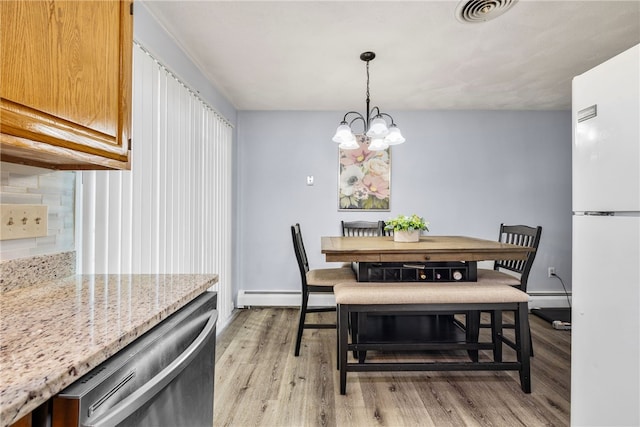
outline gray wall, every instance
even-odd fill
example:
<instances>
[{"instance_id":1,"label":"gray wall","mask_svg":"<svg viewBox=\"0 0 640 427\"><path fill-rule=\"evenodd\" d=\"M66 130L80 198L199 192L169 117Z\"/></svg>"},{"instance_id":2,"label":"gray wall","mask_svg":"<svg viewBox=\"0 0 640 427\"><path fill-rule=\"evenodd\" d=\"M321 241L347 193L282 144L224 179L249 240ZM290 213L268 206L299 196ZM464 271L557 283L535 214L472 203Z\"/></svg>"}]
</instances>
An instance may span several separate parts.
<instances>
[{"instance_id":1,"label":"gray wall","mask_svg":"<svg viewBox=\"0 0 640 427\"><path fill-rule=\"evenodd\" d=\"M238 155L237 159L238 199L237 227L239 262L237 283L240 290L299 290L299 276L291 243L290 224L301 223L307 253L312 269L334 265L325 263L320 251L320 236L340 234L340 220L378 220L401 214L417 213L431 222L430 233L434 235L467 235L496 240L500 223L543 225L540 248L529 281L529 290L533 292L563 291L559 281L547 278L547 266L553 266L569 288L571 281L571 125L569 111L454 111L392 112L408 141L391 149L391 212L338 212L337 205L338 149L331 137L344 112L271 112L239 111L238 116ZM306 175L315 176L315 186L306 186Z\"/></svg>"},{"instance_id":2,"label":"gray wall","mask_svg":"<svg viewBox=\"0 0 640 427\"><path fill-rule=\"evenodd\" d=\"M571 280L571 127L569 111L545 112L452 111L448 112L392 112L408 141L392 150L391 211L374 213L337 212L337 147L330 139L344 112L263 112L239 111L208 82L175 42L165 32L141 3L136 3L134 38L162 61L232 123L236 128L234 210L237 214L232 226L236 238L234 276L236 290L299 290L299 279L288 226L296 222L301 223L311 267L328 267L320 253L320 236L340 234L339 223L341 219L385 219L400 213L418 213L431 221L431 234L463 234L495 239L500 222L543 225L541 245L530 280L530 292L562 291L559 281L547 278L546 269L552 265L570 288ZM306 186L306 175L315 175L315 186Z\"/></svg>"}]
</instances>

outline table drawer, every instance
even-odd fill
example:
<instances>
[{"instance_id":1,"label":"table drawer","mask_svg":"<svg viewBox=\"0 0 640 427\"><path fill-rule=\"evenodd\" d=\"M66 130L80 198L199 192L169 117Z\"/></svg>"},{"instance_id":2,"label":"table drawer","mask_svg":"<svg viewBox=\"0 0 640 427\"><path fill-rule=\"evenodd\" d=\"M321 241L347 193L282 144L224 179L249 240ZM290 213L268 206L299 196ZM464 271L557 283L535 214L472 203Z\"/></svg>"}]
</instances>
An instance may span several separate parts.
<instances>
[{"instance_id":1,"label":"table drawer","mask_svg":"<svg viewBox=\"0 0 640 427\"><path fill-rule=\"evenodd\" d=\"M422 254L418 253L412 254L403 254L383 253L379 255L379 262L403 262L407 261L414 262L429 262L452 261L466 261L475 260L474 257L464 253L456 254L449 253L445 254Z\"/></svg>"}]
</instances>

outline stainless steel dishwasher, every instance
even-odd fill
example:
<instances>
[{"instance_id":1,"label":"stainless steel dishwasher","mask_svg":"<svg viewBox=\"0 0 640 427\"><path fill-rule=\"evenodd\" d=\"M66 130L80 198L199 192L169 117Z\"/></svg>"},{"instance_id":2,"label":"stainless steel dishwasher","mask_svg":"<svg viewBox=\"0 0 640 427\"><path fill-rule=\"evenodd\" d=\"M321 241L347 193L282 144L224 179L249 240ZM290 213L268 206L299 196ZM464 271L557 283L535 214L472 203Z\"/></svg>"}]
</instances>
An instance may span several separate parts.
<instances>
[{"instance_id":1,"label":"stainless steel dishwasher","mask_svg":"<svg viewBox=\"0 0 640 427\"><path fill-rule=\"evenodd\" d=\"M109 426L143 426L192 427L213 425L213 410L215 343L217 314L216 307L216 292L206 292L71 385L54 398L52 411L53 425L72 425L102 427Z\"/></svg>"}]
</instances>

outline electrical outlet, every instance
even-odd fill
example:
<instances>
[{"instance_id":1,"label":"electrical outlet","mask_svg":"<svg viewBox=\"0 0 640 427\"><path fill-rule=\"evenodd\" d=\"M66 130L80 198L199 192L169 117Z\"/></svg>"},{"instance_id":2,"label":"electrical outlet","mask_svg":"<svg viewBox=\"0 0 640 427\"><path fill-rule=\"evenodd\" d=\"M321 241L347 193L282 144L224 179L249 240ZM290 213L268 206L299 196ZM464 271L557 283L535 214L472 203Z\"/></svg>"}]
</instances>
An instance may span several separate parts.
<instances>
[{"instance_id":1,"label":"electrical outlet","mask_svg":"<svg viewBox=\"0 0 640 427\"><path fill-rule=\"evenodd\" d=\"M555 274L555 267L548 267L548 277L550 278L554 276Z\"/></svg>"},{"instance_id":2,"label":"electrical outlet","mask_svg":"<svg viewBox=\"0 0 640 427\"><path fill-rule=\"evenodd\" d=\"M1 220L0 227L0 240L6 240L47 236L48 224L48 207L44 205L1 204L0 207L0 216Z\"/></svg>"}]
</instances>

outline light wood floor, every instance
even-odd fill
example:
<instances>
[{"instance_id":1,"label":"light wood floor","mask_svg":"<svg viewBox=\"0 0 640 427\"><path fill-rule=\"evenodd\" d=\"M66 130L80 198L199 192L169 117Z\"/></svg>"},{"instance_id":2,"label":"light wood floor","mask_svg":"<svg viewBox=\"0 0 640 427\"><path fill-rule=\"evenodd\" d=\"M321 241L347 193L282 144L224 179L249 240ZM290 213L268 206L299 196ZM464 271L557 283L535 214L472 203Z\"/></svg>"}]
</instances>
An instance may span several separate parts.
<instances>
[{"instance_id":1,"label":"light wood floor","mask_svg":"<svg viewBox=\"0 0 640 427\"><path fill-rule=\"evenodd\" d=\"M214 419L215 426L510 426L568 426L570 411L570 332L554 330L549 323L530 314L535 356L532 360L532 394L526 395L521 390L517 372L380 372L348 373L346 397L339 394L339 380L336 368L336 334L334 330L305 330L300 357L293 356L298 314L298 309L265 308L238 310L231 324L222 332L217 341ZM335 313L321 313L323 320L335 319ZM505 359L510 357L511 350L505 350Z\"/></svg>"}]
</instances>

